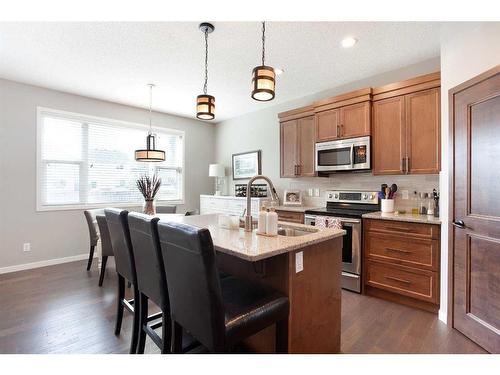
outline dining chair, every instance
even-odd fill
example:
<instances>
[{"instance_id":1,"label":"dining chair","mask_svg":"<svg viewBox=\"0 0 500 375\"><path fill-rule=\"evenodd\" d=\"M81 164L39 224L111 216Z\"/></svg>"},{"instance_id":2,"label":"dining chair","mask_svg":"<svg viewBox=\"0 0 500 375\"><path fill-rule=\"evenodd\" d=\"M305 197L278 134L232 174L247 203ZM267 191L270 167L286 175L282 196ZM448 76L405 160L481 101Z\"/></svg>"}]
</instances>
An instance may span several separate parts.
<instances>
[{"instance_id":1,"label":"dining chair","mask_svg":"<svg viewBox=\"0 0 500 375\"><path fill-rule=\"evenodd\" d=\"M97 214L96 218L99 230L99 234L101 242L101 254L102 258L100 274L98 286L101 287L103 283L108 257L114 255L110 237L109 230L106 218L103 211L103 215Z\"/></svg>"},{"instance_id":2,"label":"dining chair","mask_svg":"<svg viewBox=\"0 0 500 375\"><path fill-rule=\"evenodd\" d=\"M170 213L171 214L175 214L177 209L177 206L157 206L156 209L156 213L162 214L166 214Z\"/></svg>"},{"instance_id":3,"label":"dining chair","mask_svg":"<svg viewBox=\"0 0 500 375\"><path fill-rule=\"evenodd\" d=\"M88 227L89 232L90 248L88 261L87 266L87 271L91 270L91 267L94 255L95 248L99 239L97 227L96 215L104 213L103 209L94 209L90 210L84 210L84 214Z\"/></svg>"},{"instance_id":4,"label":"dining chair","mask_svg":"<svg viewBox=\"0 0 500 375\"><path fill-rule=\"evenodd\" d=\"M175 222L159 221L158 229L161 252L164 260L173 326L173 353L180 353L182 333L186 330L211 352L226 352L231 350L236 344L269 326L276 324L276 352L281 353L287 352L289 301L286 296L264 285L230 276L220 280L216 262L216 255L209 230Z\"/></svg>"},{"instance_id":5,"label":"dining chair","mask_svg":"<svg viewBox=\"0 0 500 375\"><path fill-rule=\"evenodd\" d=\"M136 353L138 338L139 316L140 313L138 303L140 295L137 285L137 280L135 262L131 246L131 242L128 221L128 211L111 208L106 208L104 211L109 231L112 249L114 253L116 270L118 278L117 309L117 313L115 329L115 335L119 335L121 330L124 308L133 313L133 323L131 340L129 353ZM133 286L134 294L134 298L129 300L125 299L125 280L129 281Z\"/></svg>"}]
</instances>

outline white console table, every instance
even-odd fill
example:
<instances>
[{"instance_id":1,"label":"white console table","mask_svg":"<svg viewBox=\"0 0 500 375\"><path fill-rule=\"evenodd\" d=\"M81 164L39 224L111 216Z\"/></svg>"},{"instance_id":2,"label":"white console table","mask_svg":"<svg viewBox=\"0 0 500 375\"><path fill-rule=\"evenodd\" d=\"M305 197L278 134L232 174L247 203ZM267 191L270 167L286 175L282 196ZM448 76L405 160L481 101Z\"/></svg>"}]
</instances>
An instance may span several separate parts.
<instances>
[{"instance_id":1,"label":"white console table","mask_svg":"<svg viewBox=\"0 0 500 375\"><path fill-rule=\"evenodd\" d=\"M200 214L209 214L218 213L242 216L246 206L247 199L244 197L224 196L204 195L200 195ZM269 201L271 198L251 198L251 212L252 216L256 217L263 203Z\"/></svg>"}]
</instances>

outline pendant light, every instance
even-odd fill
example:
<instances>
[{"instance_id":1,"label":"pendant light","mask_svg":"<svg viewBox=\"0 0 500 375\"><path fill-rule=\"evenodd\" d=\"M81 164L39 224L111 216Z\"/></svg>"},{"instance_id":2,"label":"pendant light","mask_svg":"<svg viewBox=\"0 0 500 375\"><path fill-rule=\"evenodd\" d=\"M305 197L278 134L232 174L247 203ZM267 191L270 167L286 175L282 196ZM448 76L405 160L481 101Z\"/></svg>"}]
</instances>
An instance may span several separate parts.
<instances>
[{"instance_id":1,"label":"pendant light","mask_svg":"<svg viewBox=\"0 0 500 375\"><path fill-rule=\"evenodd\" d=\"M155 136L152 132L152 91L155 84L148 84L150 91L149 114L149 129L146 141L146 149L135 150L135 160L141 162L160 162L165 161L165 151L161 150L156 150L155 145Z\"/></svg>"},{"instance_id":2,"label":"pendant light","mask_svg":"<svg viewBox=\"0 0 500 375\"><path fill-rule=\"evenodd\" d=\"M265 65L265 22L262 22L262 65L254 68L252 74L252 86L253 90L251 94L252 98L258 101L268 101L272 100L275 96L275 71L273 67Z\"/></svg>"},{"instance_id":3,"label":"pendant light","mask_svg":"<svg viewBox=\"0 0 500 375\"><path fill-rule=\"evenodd\" d=\"M205 77L203 89L203 94L197 96L197 100L196 111L197 109L196 118L203 120L211 120L215 118L215 97L207 94L208 78L208 34L214 32L214 26L209 23L201 23L198 28L204 33L205 43Z\"/></svg>"}]
</instances>

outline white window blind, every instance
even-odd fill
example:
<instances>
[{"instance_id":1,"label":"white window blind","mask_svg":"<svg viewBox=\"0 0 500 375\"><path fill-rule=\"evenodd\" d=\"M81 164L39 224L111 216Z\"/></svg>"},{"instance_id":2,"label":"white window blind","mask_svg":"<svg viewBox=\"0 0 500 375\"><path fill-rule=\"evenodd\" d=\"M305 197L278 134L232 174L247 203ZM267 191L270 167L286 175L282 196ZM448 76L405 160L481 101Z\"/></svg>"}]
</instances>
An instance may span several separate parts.
<instances>
[{"instance_id":1,"label":"white window blind","mask_svg":"<svg viewBox=\"0 0 500 375\"><path fill-rule=\"evenodd\" d=\"M157 197L158 201L164 201L180 203L183 199L183 164L184 138L182 132L155 127L157 149L166 150L166 161L159 163L135 162L133 150L145 148L148 128L144 126L97 118L45 109L39 109L38 116L39 131L38 152L38 206L39 210L69 207L94 207L115 204L140 204L143 198L136 187L136 180L140 175L158 173L162 180L162 185Z\"/></svg>"}]
</instances>

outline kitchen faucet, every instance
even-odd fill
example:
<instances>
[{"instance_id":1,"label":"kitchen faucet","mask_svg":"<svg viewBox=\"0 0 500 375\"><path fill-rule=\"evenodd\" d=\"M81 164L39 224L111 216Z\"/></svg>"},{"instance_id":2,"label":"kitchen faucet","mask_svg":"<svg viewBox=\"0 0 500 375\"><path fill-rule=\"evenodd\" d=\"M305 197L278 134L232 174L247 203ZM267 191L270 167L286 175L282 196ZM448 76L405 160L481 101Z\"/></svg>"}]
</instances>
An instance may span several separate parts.
<instances>
[{"instance_id":1,"label":"kitchen faucet","mask_svg":"<svg viewBox=\"0 0 500 375\"><path fill-rule=\"evenodd\" d=\"M245 231L250 232L253 230L252 226L251 203L251 187L254 181L261 179L265 180L268 183L271 193L272 202L273 201L277 202L277 205L279 205L279 198L272 182L269 178L263 175L256 175L250 179L248 183L246 192L247 196L247 205L245 219Z\"/></svg>"}]
</instances>

